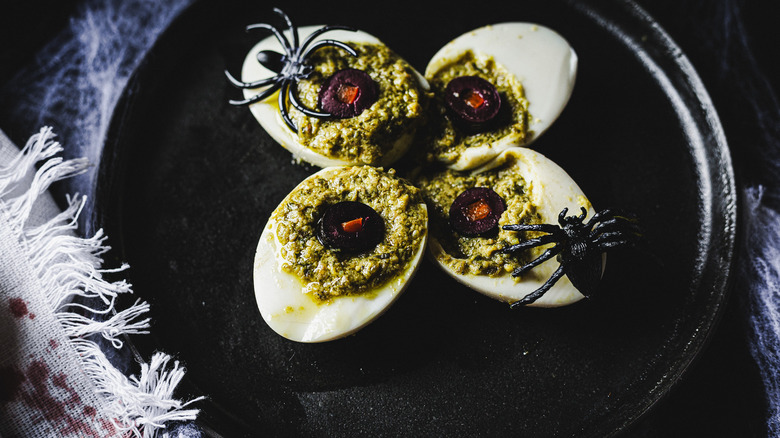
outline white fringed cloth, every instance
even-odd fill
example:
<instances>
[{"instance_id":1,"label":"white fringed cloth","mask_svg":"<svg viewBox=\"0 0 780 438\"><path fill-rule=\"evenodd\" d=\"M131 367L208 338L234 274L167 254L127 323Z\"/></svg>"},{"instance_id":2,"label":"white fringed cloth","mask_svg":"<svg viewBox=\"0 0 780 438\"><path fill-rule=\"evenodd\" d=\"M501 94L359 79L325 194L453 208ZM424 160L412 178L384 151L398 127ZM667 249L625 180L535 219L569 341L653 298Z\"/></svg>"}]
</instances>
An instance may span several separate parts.
<instances>
[{"instance_id":1,"label":"white fringed cloth","mask_svg":"<svg viewBox=\"0 0 780 438\"><path fill-rule=\"evenodd\" d=\"M121 335L146 333L150 320L143 317L149 305L139 301L127 309L114 309L115 298L120 294L132 293L130 285L124 281L110 282L103 275L127 268L103 269L101 257L108 249L101 230L89 239L74 234L78 215L86 199L77 197L67 198L67 209L60 211L46 190L53 182L83 172L88 164L84 159L64 160L56 155L62 150L48 127L32 137L21 153L0 130L0 437L149 437L165 435L165 422L194 419L198 412L189 405L173 398L173 391L185 371L167 355L158 352L148 364L141 364L141 375L127 378L114 368L100 349L89 337L97 334L106 338L117 348L122 348ZM73 301L78 295L102 303L101 308L89 309ZM105 316L98 322L87 316L91 312Z\"/></svg>"}]
</instances>

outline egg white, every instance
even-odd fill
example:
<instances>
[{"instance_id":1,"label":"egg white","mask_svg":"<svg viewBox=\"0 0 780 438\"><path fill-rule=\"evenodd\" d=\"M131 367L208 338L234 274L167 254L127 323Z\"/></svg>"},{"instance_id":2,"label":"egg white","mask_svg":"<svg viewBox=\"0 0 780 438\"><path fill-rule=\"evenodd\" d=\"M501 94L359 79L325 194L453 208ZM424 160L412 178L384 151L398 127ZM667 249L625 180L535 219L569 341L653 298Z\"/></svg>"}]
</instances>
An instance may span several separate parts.
<instances>
[{"instance_id":1,"label":"egg white","mask_svg":"<svg viewBox=\"0 0 780 438\"><path fill-rule=\"evenodd\" d=\"M405 290L418 268L426 247L428 236L427 230L417 250L405 269L398 275L376 289L360 295L348 296L336 296L323 303L311 295L303 292L305 284L298 276L285 272L282 268L281 244L277 238L275 230L278 223L274 219L275 211L262 233L257 247L254 265L254 285L257 304L263 318L274 331L290 340L307 343L323 342L341 338L357 331L381 315ZM332 167L321 170L308 178L325 177L339 172L340 167ZM284 206L290 195L279 204Z\"/></svg>"},{"instance_id":2,"label":"egg white","mask_svg":"<svg viewBox=\"0 0 780 438\"><path fill-rule=\"evenodd\" d=\"M595 211L581 189L566 172L555 163L534 150L515 146L504 151L494 160L473 172L478 173L503 165L510 159L515 160L514 168L526 181L531 199L541 217L541 223L545 223L558 225L558 215L564 208L568 208L568 215L580 214L580 207L585 207L587 211L587 219L594 215ZM555 257L532 269L518 281L508 272L500 276L492 277L485 275L461 274L454 272L444 261L446 253L435 237L431 237L429 251L436 264L452 277L466 286L492 298L511 303L521 299L541 287L560 265ZM565 274L553 287L540 298L528 306L545 307L556 307L571 304L580 300L584 297L572 284ZM606 259L602 257L602 274Z\"/></svg>"},{"instance_id":3,"label":"egg white","mask_svg":"<svg viewBox=\"0 0 780 438\"><path fill-rule=\"evenodd\" d=\"M439 70L467 51L471 51L478 57L491 57L517 78L522 83L530 115L529 132L523 145L527 146L545 132L560 115L567 103L573 90L577 71L578 59L574 50L563 37L553 30L538 24L518 22L509 22L482 27L457 37L442 48L432 57L425 71L425 76L430 78ZM517 144L514 138L501 138L492 143L478 146L472 146L448 167L457 170L469 170L486 163L507 148Z\"/></svg>"},{"instance_id":4,"label":"egg white","mask_svg":"<svg viewBox=\"0 0 780 438\"><path fill-rule=\"evenodd\" d=\"M292 132L281 117L277 101L279 95L275 93L265 99L250 105L249 109L260 124L269 134L277 142L292 153L294 157L321 167L363 164L326 156L307 147L300 142L296 133ZM266 68L257 61L257 53L264 50L283 51L275 37L271 36L262 40L251 49L247 55L242 67L241 77L243 82L252 82L273 76L277 74ZM374 36L362 31L333 30L323 34L314 40L333 39L349 44L353 43L384 44ZM414 137L414 130L408 130L393 142L393 147L382 158L381 162L376 166L388 166L398 160L408 149ZM299 28L300 41L304 40L313 32L324 26L306 26ZM251 98L263 91L266 87L254 89L243 89L244 98ZM411 69L424 90L428 90L429 86L427 81L417 70Z\"/></svg>"}]
</instances>

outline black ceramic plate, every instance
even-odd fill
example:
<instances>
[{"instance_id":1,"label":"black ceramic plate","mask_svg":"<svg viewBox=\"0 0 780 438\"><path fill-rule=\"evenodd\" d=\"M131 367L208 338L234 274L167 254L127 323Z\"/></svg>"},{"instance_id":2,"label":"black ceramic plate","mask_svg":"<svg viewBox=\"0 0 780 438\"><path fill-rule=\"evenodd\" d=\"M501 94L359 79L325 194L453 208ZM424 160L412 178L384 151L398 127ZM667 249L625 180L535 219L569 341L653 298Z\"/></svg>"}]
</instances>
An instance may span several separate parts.
<instances>
[{"instance_id":1,"label":"black ceramic plate","mask_svg":"<svg viewBox=\"0 0 780 438\"><path fill-rule=\"evenodd\" d=\"M99 208L118 255L131 264L130 278L138 295L152 303L153 333L134 344L147 357L154 348L177 353L188 369L183 390L208 396L199 421L216 435L245 436L285 434L343 436L365 435L410 436L496 435L601 437L615 434L642 415L672 387L702 347L723 305L731 270L736 218L734 179L723 133L708 97L686 59L653 22L629 2L515 1L511 7L464 9L423 5L356 6L325 2L310 8L292 4L283 7L300 24L350 24L376 35L420 70L441 46L464 31L502 21L535 21L560 31L579 54L580 68L574 95L561 117L534 147L565 168L598 208L619 207L637 212L646 231L644 246L611 254L598 297L564 309L510 311L507 306L463 288L426 261L406 294L382 317L356 335L334 342L313 345L288 342L267 328L256 307L251 279L255 245L268 216L281 199L314 169L294 164L289 153L272 141L245 108L232 107L226 102L241 95L224 79L223 68L238 73L245 54L260 36L243 32L244 25L269 19L271 4L202 1L188 10L161 38L126 89L112 123L100 180Z\"/></svg>"}]
</instances>

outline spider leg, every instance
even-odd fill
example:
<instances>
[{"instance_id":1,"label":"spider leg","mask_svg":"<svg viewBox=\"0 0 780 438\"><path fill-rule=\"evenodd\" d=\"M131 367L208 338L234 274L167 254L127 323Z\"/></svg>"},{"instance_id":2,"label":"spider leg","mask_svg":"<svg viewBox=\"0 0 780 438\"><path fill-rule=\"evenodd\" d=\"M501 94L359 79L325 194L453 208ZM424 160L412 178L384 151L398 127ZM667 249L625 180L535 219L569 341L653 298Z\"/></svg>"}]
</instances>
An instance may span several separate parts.
<instances>
[{"instance_id":1,"label":"spider leg","mask_svg":"<svg viewBox=\"0 0 780 438\"><path fill-rule=\"evenodd\" d=\"M622 240L616 240L601 242L599 242L593 250L596 252L604 252L609 249L617 248L622 246L634 244L634 240L630 239L624 239Z\"/></svg>"},{"instance_id":2,"label":"spider leg","mask_svg":"<svg viewBox=\"0 0 780 438\"><path fill-rule=\"evenodd\" d=\"M229 103L236 106L240 106L247 105L263 100L271 95L280 88L280 83L275 83L269 87L258 94L247 99L243 100L230 100Z\"/></svg>"},{"instance_id":3,"label":"spider leg","mask_svg":"<svg viewBox=\"0 0 780 438\"><path fill-rule=\"evenodd\" d=\"M540 237L526 240L517 244L506 247L501 250L501 252L506 253L518 251L523 249L530 248L543 245L549 243L556 241L556 236L550 235L545 235Z\"/></svg>"},{"instance_id":4,"label":"spider leg","mask_svg":"<svg viewBox=\"0 0 780 438\"><path fill-rule=\"evenodd\" d=\"M621 218L612 218L599 222L592 230L597 232L606 230L615 229L639 229L640 227L638 223L633 221L629 221Z\"/></svg>"},{"instance_id":5,"label":"spider leg","mask_svg":"<svg viewBox=\"0 0 780 438\"><path fill-rule=\"evenodd\" d=\"M515 231L539 231L554 234L560 231L560 227L556 225L548 224L514 224L512 225L505 225L502 227L504 230Z\"/></svg>"},{"instance_id":6,"label":"spider leg","mask_svg":"<svg viewBox=\"0 0 780 438\"><path fill-rule=\"evenodd\" d=\"M586 225L588 228L592 227L595 223L603 220L603 218L608 217L611 219L616 219L620 218L627 221L631 222L635 222L636 218L633 214L621 211L622 210L606 209L596 213L587 223Z\"/></svg>"},{"instance_id":7,"label":"spider leg","mask_svg":"<svg viewBox=\"0 0 780 438\"><path fill-rule=\"evenodd\" d=\"M287 26L288 30L292 36L293 39L291 49L298 48L299 37L298 30L293 24L289 16L282 11L281 9L277 8L273 8L273 11L282 18L285 22Z\"/></svg>"},{"instance_id":8,"label":"spider leg","mask_svg":"<svg viewBox=\"0 0 780 438\"><path fill-rule=\"evenodd\" d=\"M257 88L263 86L268 85L279 80L280 76L278 75L271 77L252 82L247 83L240 81L230 74L228 70L224 70L224 72L229 81L237 88L242 88L250 89Z\"/></svg>"},{"instance_id":9,"label":"spider leg","mask_svg":"<svg viewBox=\"0 0 780 438\"><path fill-rule=\"evenodd\" d=\"M308 116L319 118L326 118L332 115L329 113L318 112L304 106L302 102L298 99L297 92L297 83L292 83L289 88L288 95L291 104L298 110Z\"/></svg>"},{"instance_id":10,"label":"spider leg","mask_svg":"<svg viewBox=\"0 0 780 438\"><path fill-rule=\"evenodd\" d=\"M563 207L565 208L559 213L558 220L558 221L562 226L564 223L564 219L566 216L568 212L568 208L567 207Z\"/></svg>"},{"instance_id":11,"label":"spider leg","mask_svg":"<svg viewBox=\"0 0 780 438\"><path fill-rule=\"evenodd\" d=\"M302 59L306 59L308 57L314 52L319 49L326 46L335 46L340 48L346 51L353 56L357 56L357 52L350 46L337 40L332 40L328 39L326 40L320 40L315 43L302 55Z\"/></svg>"},{"instance_id":12,"label":"spider leg","mask_svg":"<svg viewBox=\"0 0 780 438\"><path fill-rule=\"evenodd\" d=\"M610 232L606 232L601 234L591 241L592 243L597 244L604 242L619 240L628 240L626 234L620 231L612 231Z\"/></svg>"},{"instance_id":13,"label":"spider leg","mask_svg":"<svg viewBox=\"0 0 780 438\"><path fill-rule=\"evenodd\" d=\"M304 52L308 46L312 43L315 38L324 33L329 31L338 30L345 30L355 32L358 30L357 29L349 26L333 25L323 27L315 31L307 37L298 49L299 54Z\"/></svg>"},{"instance_id":14,"label":"spider leg","mask_svg":"<svg viewBox=\"0 0 780 438\"><path fill-rule=\"evenodd\" d=\"M602 221L604 217L612 217L612 210L608 209L607 209L595 213L594 216L591 217L586 224L586 227L590 228L591 227L598 222Z\"/></svg>"},{"instance_id":15,"label":"spider leg","mask_svg":"<svg viewBox=\"0 0 780 438\"><path fill-rule=\"evenodd\" d=\"M546 250L542 255L523 266L516 269L512 272L512 276L515 277L519 276L525 273L544 262L550 259L560 253L563 249L563 245L559 243L552 247Z\"/></svg>"},{"instance_id":16,"label":"spider leg","mask_svg":"<svg viewBox=\"0 0 780 438\"><path fill-rule=\"evenodd\" d=\"M286 54L290 56L294 53L294 49L290 44L286 36L275 27L265 23L259 23L257 24L253 24L246 27L246 31L257 29L263 29L271 31L280 43L284 49Z\"/></svg>"},{"instance_id":17,"label":"spider leg","mask_svg":"<svg viewBox=\"0 0 780 438\"><path fill-rule=\"evenodd\" d=\"M616 230L602 233L592 240L592 243L598 248L604 247L605 249L615 247L612 243L619 243L620 245L636 243L641 236L639 232L632 230ZM610 246L603 246L608 245Z\"/></svg>"},{"instance_id":18,"label":"spider leg","mask_svg":"<svg viewBox=\"0 0 780 438\"><path fill-rule=\"evenodd\" d=\"M611 219L598 223L591 231L589 235L592 239L602 234L613 232L630 233L630 234L641 235L641 227L636 223L617 218L611 218Z\"/></svg>"},{"instance_id":19,"label":"spider leg","mask_svg":"<svg viewBox=\"0 0 780 438\"><path fill-rule=\"evenodd\" d=\"M289 94L290 85L290 81L286 81L282 84L282 88L279 94L278 103L280 114L287 125L294 133L298 133L298 129L292 120L287 110L285 99L285 96Z\"/></svg>"},{"instance_id":20,"label":"spider leg","mask_svg":"<svg viewBox=\"0 0 780 438\"><path fill-rule=\"evenodd\" d=\"M510 308L514 309L534 302L543 296L564 274L563 266L560 266L541 287L527 295L521 299L510 304Z\"/></svg>"}]
</instances>

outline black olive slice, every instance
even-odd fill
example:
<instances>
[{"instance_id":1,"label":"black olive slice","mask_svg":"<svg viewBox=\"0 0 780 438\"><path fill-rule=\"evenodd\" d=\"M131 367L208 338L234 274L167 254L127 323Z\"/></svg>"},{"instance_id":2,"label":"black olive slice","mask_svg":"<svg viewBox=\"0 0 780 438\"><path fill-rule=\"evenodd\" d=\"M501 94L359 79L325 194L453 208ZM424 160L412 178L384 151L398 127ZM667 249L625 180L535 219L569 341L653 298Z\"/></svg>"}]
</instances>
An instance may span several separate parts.
<instances>
[{"instance_id":1,"label":"black olive slice","mask_svg":"<svg viewBox=\"0 0 780 438\"><path fill-rule=\"evenodd\" d=\"M318 98L320 107L324 112L330 113L333 117L341 119L355 117L371 106L377 100L379 92L378 84L366 73L360 70L349 68L337 72L327 79L320 89Z\"/></svg>"},{"instance_id":2,"label":"black olive slice","mask_svg":"<svg viewBox=\"0 0 780 438\"><path fill-rule=\"evenodd\" d=\"M382 241L384 234L384 222L382 218L374 209L363 203L352 201L343 201L328 207L318 222L317 227L317 236L319 240L325 247L352 252L364 251L372 248Z\"/></svg>"},{"instance_id":3,"label":"black olive slice","mask_svg":"<svg viewBox=\"0 0 780 438\"><path fill-rule=\"evenodd\" d=\"M445 91L445 102L452 116L459 122L471 129L486 129L500 112L502 101L499 93L493 84L482 78L475 76L462 76L451 80L447 85Z\"/></svg>"},{"instance_id":4,"label":"black olive slice","mask_svg":"<svg viewBox=\"0 0 780 438\"><path fill-rule=\"evenodd\" d=\"M506 204L500 196L490 188L480 187L474 187L463 192L456 198L450 208L450 223L453 229L466 236L475 236L487 233L497 229L500 216L506 209Z\"/></svg>"}]
</instances>

